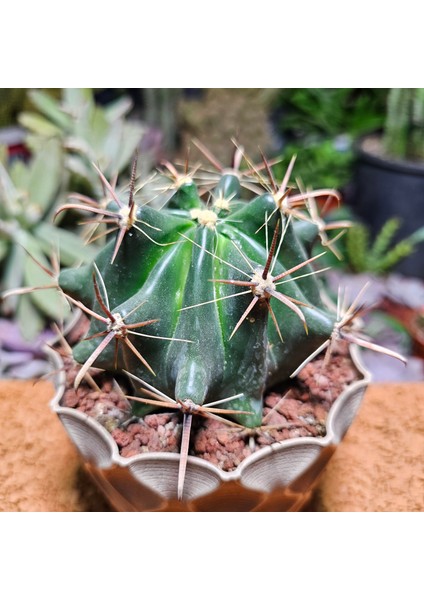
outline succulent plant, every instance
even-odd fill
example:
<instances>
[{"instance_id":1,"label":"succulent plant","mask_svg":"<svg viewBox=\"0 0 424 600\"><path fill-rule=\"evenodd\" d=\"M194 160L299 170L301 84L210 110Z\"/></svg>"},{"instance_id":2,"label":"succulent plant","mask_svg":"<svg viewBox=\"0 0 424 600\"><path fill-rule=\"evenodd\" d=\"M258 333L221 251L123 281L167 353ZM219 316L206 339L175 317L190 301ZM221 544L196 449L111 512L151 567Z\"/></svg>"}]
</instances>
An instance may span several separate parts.
<instances>
[{"instance_id":1,"label":"succulent plant","mask_svg":"<svg viewBox=\"0 0 424 600\"><path fill-rule=\"evenodd\" d=\"M332 348L340 339L390 354L402 360L401 356L373 344L357 331L357 318L361 311L360 296L347 308L341 300L335 309L323 300L318 276L321 251L311 257L309 251L324 232L316 211L317 201L338 194L330 189L308 192L293 190L289 183L294 160L290 164L280 186L275 181L270 164L264 159L261 165L253 165L246 157L247 169L240 169L244 153L237 147L232 169L225 169L205 150L206 155L219 172L211 175L189 172L187 164L183 174L167 162L169 186L163 190L165 206L159 211L135 197L136 162L133 166L128 201L123 203L102 173L100 177L111 196L109 205L100 209L86 199L80 206L111 228L110 238L91 263L61 272L58 283L66 298L90 317L89 333L72 349L75 360L82 365L75 382L76 388L93 366L115 374L126 374L134 383L135 395L130 397L135 417L153 411L174 409L183 412L183 421L178 496L182 495L192 416L231 421L247 428L261 426L263 394L267 386L289 379L322 350L326 350L326 359L330 360ZM202 199L200 189L209 188L212 181L214 188ZM324 234L324 249L333 249ZM74 203L60 209L76 208ZM247 199L244 185L250 190Z\"/></svg>"},{"instance_id":2,"label":"succulent plant","mask_svg":"<svg viewBox=\"0 0 424 600\"><path fill-rule=\"evenodd\" d=\"M387 220L378 233L372 243L370 241L370 232L366 225L357 222L349 231L346 237L346 255L347 263L354 272L364 272L373 273L380 275L388 273L399 261L413 253L416 249L416 245L424 240L424 227L420 228L413 234L395 243L393 241L395 235L401 225L400 219L394 217Z\"/></svg>"},{"instance_id":3,"label":"succulent plant","mask_svg":"<svg viewBox=\"0 0 424 600\"><path fill-rule=\"evenodd\" d=\"M144 125L126 118L132 105L131 101L125 97L104 107L96 104L93 89L62 89L61 98L42 90L28 91L28 98L38 112L24 111L19 114L18 119L28 132L26 142L31 151L31 159L27 162L19 160L7 162L6 154L0 162L0 289L2 294L1 315L16 318L26 339L34 339L49 320L59 321L69 314L69 305L55 293L55 283L50 280L58 274L59 266L72 266L93 258L94 248L86 245L86 240L94 237L93 226L87 224L85 236L75 232L75 221L82 213L76 213L70 218L54 218L58 208L63 204L70 191L87 193L96 198L98 206L107 201L104 188L98 176L99 167L111 178L123 173L130 163L145 131ZM51 266L52 252L61 255L55 259L56 265L54 274ZM33 292L28 296L22 293L29 289Z\"/></svg>"},{"instance_id":4,"label":"succulent plant","mask_svg":"<svg viewBox=\"0 0 424 600\"><path fill-rule=\"evenodd\" d=\"M58 296L55 290L51 289L37 291L39 287L55 287L51 280L53 274L51 268L52 253L58 253L60 263L65 266L75 265L91 258L94 254L94 247L87 247L80 238L79 234L53 223L53 217L60 204L60 199L64 193L63 166L63 155L58 141L53 139L46 142L43 147L34 153L28 162L17 160L10 164L0 158L0 292L2 292L0 310L3 316L14 317L26 339L34 339L43 328L48 320L61 321L69 312L68 307ZM22 293L30 289L34 291L28 295Z\"/></svg>"},{"instance_id":5,"label":"succulent plant","mask_svg":"<svg viewBox=\"0 0 424 600\"><path fill-rule=\"evenodd\" d=\"M421 161L424 159L424 88L391 88L388 93L386 119L384 130L384 141L385 150L389 156L400 159L407 159Z\"/></svg>"},{"instance_id":6,"label":"succulent plant","mask_svg":"<svg viewBox=\"0 0 424 600\"><path fill-rule=\"evenodd\" d=\"M127 117L133 103L129 98L123 97L105 106L98 105L95 100L94 90L87 88L64 88L60 100L41 90L30 90L28 95L36 111L26 110L19 115L19 121L29 132L27 144L32 148L42 147L48 139L55 139L59 142L64 154L64 166L84 188L97 198L102 198L102 189L93 163L99 166L108 178L116 177L130 165L132 157L146 130L145 124Z\"/></svg>"}]
</instances>

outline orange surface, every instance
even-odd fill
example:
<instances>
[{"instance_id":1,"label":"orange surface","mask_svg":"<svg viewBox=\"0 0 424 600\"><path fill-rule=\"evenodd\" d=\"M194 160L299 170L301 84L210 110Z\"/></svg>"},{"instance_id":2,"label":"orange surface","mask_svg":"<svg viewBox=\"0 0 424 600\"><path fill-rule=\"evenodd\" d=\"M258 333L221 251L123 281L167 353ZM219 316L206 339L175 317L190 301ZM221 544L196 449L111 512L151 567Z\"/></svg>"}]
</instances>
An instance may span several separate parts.
<instances>
[{"instance_id":1,"label":"orange surface","mask_svg":"<svg viewBox=\"0 0 424 600\"><path fill-rule=\"evenodd\" d=\"M109 509L81 467L81 461L58 418L49 407L49 402L54 393L52 384L45 382L2 380L0 384L0 418L2 432L0 438L0 511L50 511L100 511Z\"/></svg>"},{"instance_id":2,"label":"orange surface","mask_svg":"<svg viewBox=\"0 0 424 600\"><path fill-rule=\"evenodd\" d=\"M403 384L392 383L370 385L355 421L329 463L320 481L312 506L313 510L336 512L345 511L377 512L386 511L406 512L424 511L424 383L407 383Z\"/></svg>"},{"instance_id":3,"label":"orange surface","mask_svg":"<svg viewBox=\"0 0 424 600\"><path fill-rule=\"evenodd\" d=\"M372 385L368 390L357 418L327 467L313 500L312 509L322 511L424 511L424 383L402 384ZM53 394L52 384L45 382L6 381L0 381L0 416L2 427L0 439L0 511L107 511L109 507L81 467L81 461L59 420L49 407L49 401Z\"/></svg>"}]
</instances>

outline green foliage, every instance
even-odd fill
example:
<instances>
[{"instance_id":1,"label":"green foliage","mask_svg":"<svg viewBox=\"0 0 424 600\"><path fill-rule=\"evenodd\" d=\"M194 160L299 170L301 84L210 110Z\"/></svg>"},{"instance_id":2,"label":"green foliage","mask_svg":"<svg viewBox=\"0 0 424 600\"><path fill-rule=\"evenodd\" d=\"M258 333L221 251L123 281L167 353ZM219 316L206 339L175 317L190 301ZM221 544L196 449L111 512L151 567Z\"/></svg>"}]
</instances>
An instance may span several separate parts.
<instances>
[{"instance_id":1,"label":"green foliage","mask_svg":"<svg viewBox=\"0 0 424 600\"><path fill-rule=\"evenodd\" d=\"M388 94L387 105L387 115L385 125L383 143L387 154L395 158L415 160L424 160L424 88L392 88Z\"/></svg>"},{"instance_id":2,"label":"green foliage","mask_svg":"<svg viewBox=\"0 0 424 600\"><path fill-rule=\"evenodd\" d=\"M277 116L276 128L283 141L283 157L288 160L294 153L300 157L300 164L295 169L295 176L301 178L306 186L329 186L340 189L348 182L351 176L354 155L351 144L360 136L382 127L384 120L384 108L387 90L383 89L327 88L293 88L281 90L275 101L275 109Z\"/></svg>"},{"instance_id":3,"label":"green foliage","mask_svg":"<svg viewBox=\"0 0 424 600\"><path fill-rule=\"evenodd\" d=\"M373 243L370 242L370 234L368 229L365 225L357 223L353 227L349 229L346 235L346 259L347 263L354 272L368 272L378 274L384 274L390 271L397 263L411 254L420 240L424 232L424 227L419 230L412 236L393 244L393 239L400 226L400 220L396 218L390 218L384 225L376 237Z\"/></svg>"},{"instance_id":4,"label":"green foliage","mask_svg":"<svg viewBox=\"0 0 424 600\"><path fill-rule=\"evenodd\" d=\"M18 121L28 132L26 143L32 152L29 163L17 160L8 165L5 151L0 164L0 292L20 288L54 286L51 275L47 275L52 254L59 253L60 263L65 266L80 264L92 259L94 248L85 244L75 229L75 222L82 214L53 218L71 191L87 193L100 200L104 199L105 190L99 179L96 164L111 178L125 172L145 130L144 126L127 118L131 105L129 98L122 97L106 106L96 104L93 89L70 88L61 90L33 90L25 94L25 110L18 115ZM60 322L69 311L67 303L60 299L53 289L43 289L26 296L19 293L5 298L1 305L1 314L16 317L24 335L32 339L51 318Z\"/></svg>"},{"instance_id":5,"label":"green foliage","mask_svg":"<svg viewBox=\"0 0 424 600\"><path fill-rule=\"evenodd\" d=\"M65 169L74 177L72 190L76 192L76 185L84 187L87 192L99 198L103 196L96 170L92 167L95 162L109 179L123 172L128 166L145 131L144 125L127 117L132 105L131 101L124 96L105 106L100 106L95 102L94 91L89 88L64 88L60 99L56 99L45 91L33 90L28 93L35 110L22 112L19 116L19 121L30 133L27 144L34 149L41 148L47 140L53 138L58 140L63 151Z\"/></svg>"},{"instance_id":6,"label":"green foliage","mask_svg":"<svg viewBox=\"0 0 424 600\"><path fill-rule=\"evenodd\" d=\"M296 155L300 158L299 163L294 166L294 176L308 186L316 187L318 180L322 186L335 189L339 189L348 182L353 158L353 152L347 140L338 140L326 139L304 146L300 147L298 143L292 143L287 145L282 156L286 162L291 156Z\"/></svg>"},{"instance_id":7,"label":"green foliage","mask_svg":"<svg viewBox=\"0 0 424 600\"><path fill-rule=\"evenodd\" d=\"M276 100L276 104L282 113L280 125L282 132L298 139L316 137L323 135L327 137L335 137L340 134L348 133L355 137L379 128L383 124L384 113L383 109L387 90L379 89L330 88L293 88L291 89L283 89Z\"/></svg>"},{"instance_id":8,"label":"green foliage","mask_svg":"<svg viewBox=\"0 0 424 600\"><path fill-rule=\"evenodd\" d=\"M62 264L70 266L89 259L94 250L85 246L77 234L54 225L52 221L54 213L63 198L64 189L63 168L64 157L58 140L50 139L36 152L28 163L17 161L8 166L5 151L0 162L0 292L23 287L51 285L52 281L39 265L49 270L51 254L55 249L59 253ZM24 336L31 340L45 325L47 319L61 321L67 313L67 306L59 299L55 290L47 290L37 291L27 296L17 295L8 297L1 303L1 314L8 316L14 315Z\"/></svg>"}]
</instances>

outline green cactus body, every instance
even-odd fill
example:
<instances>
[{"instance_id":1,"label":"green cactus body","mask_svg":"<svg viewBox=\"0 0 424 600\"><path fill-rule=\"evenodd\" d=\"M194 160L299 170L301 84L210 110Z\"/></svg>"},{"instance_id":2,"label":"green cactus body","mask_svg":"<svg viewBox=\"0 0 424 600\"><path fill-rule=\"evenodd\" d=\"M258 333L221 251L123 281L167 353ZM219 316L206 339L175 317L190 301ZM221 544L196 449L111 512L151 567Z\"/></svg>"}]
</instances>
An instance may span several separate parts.
<instances>
[{"instance_id":1,"label":"green cactus body","mask_svg":"<svg viewBox=\"0 0 424 600\"><path fill-rule=\"evenodd\" d=\"M308 264L290 277L281 279L274 288L305 305L299 305L306 319L308 333L296 313L278 299L270 298L270 304L283 337L282 342L265 300L260 298L232 336L234 329L254 298L254 289L249 285L255 272L262 272L267 261L273 233L279 220L285 236L271 264L272 275L277 276L308 258L305 247L290 223L285 228L286 218L275 210L275 201L270 194L259 195L249 202L241 201L239 180L233 174L224 174L211 197L230 199L230 207L209 209L200 201L196 186L190 182L180 187L167 208L157 211L145 205L137 208L137 226L127 231L115 260L111 263L115 240L111 239L94 260L105 286L111 314L120 314L127 324L157 319L136 332L150 337L131 335L129 339L153 370L154 374L122 343L117 354L114 343L107 345L93 365L111 371L127 370L178 401L190 400L199 406L224 398L237 397L225 403L224 407L250 414L234 414L234 420L250 428L261 424L263 394L268 384L286 380L299 364L331 335L335 317L322 305L315 277L294 278L312 271L314 266ZM81 268L64 270L58 282L65 292L99 314L104 314L94 292L93 279L93 264ZM104 339L105 323L93 317L87 337L74 348L74 359L83 364L96 350ZM134 412L140 415L152 410L152 406L134 403ZM99 288L105 302L107 297L101 284Z\"/></svg>"}]
</instances>

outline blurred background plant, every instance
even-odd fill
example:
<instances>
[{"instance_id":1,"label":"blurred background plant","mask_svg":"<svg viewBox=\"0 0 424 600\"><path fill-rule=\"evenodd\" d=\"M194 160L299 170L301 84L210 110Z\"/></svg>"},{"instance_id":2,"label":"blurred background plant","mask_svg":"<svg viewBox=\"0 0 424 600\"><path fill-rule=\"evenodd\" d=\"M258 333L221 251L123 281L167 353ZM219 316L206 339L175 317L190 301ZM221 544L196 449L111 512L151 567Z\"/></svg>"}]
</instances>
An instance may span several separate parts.
<instances>
[{"instance_id":1,"label":"blurred background plant","mask_svg":"<svg viewBox=\"0 0 424 600\"><path fill-rule=\"evenodd\" d=\"M34 151L43 147L47 140L56 139L60 144L64 157L64 168L70 179L67 187L73 191L81 190L100 199L104 193L93 163L97 164L108 180L121 174L128 166L147 129L143 123L136 119L126 119L133 105L129 96L120 96L105 105L98 104L95 99L94 90L87 88L64 88L59 99L42 90L28 90L28 97L36 110L19 113L18 121L28 132L26 142L30 150Z\"/></svg>"},{"instance_id":2,"label":"blurred background plant","mask_svg":"<svg viewBox=\"0 0 424 600\"><path fill-rule=\"evenodd\" d=\"M338 261L330 252L322 259L323 265L332 267L324 276L323 283L332 300L336 302L340 289L345 290L346 302L352 301L367 282L372 282L362 298L364 309L363 320L365 333L382 345L409 357L406 368L398 369L396 365L391 365L382 357L376 360L370 352L364 351L362 355L366 366L372 373L374 381L397 380L422 380L424 376L424 282L417 278L410 278L394 272L396 265L404 258L416 251L418 246L424 239L424 227L417 230L414 234L397 242L392 241L400 225L400 220L394 217L387 220L373 240L369 228L365 223L355 222L337 242L342 259ZM352 214L350 209L343 208L335 211L331 218L338 220Z\"/></svg>"},{"instance_id":3,"label":"blurred background plant","mask_svg":"<svg viewBox=\"0 0 424 600\"><path fill-rule=\"evenodd\" d=\"M332 187L342 191L351 179L354 160L353 145L356 139L366 133L380 129L383 125L387 93L387 89L364 88L290 88L279 90L275 95L271 104L271 118L275 135L284 158L289 159L293 154L300 155L299 167L294 170L295 176L303 180L304 184L313 187L317 186Z\"/></svg>"},{"instance_id":4,"label":"blurred background plant","mask_svg":"<svg viewBox=\"0 0 424 600\"><path fill-rule=\"evenodd\" d=\"M394 237L400 226L400 219L393 217L387 220L372 242L369 229L364 223L357 223L346 232L346 262L349 268L354 272L365 272L383 275L389 272L404 258L412 254L416 249L417 244L424 241L424 227L419 229L412 235L398 242L393 242Z\"/></svg>"},{"instance_id":5,"label":"blurred background plant","mask_svg":"<svg viewBox=\"0 0 424 600\"><path fill-rule=\"evenodd\" d=\"M27 162L15 160L8 166L3 149L0 165L0 257L1 291L18 288L52 284L53 280L45 274L39 264L51 270L51 257L54 252L58 253L62 265L71 265L82 262L92 255L91 249L86 247L79 235L54 223L53 216L65 191L65 182L63 176L63 154L58 140L50 139L32 153L31 158ZM28 339L32 339L41 331L47 319L62 321L66 313L65 306L58 302L58 295L52 290L44 290L28 294L8 296L1 304L1 311L4 316L13 316L19 325L21 333Z\"/></svg>"},{"instance_id":6,"label":"blurred background plant","mask_svg":"<svg viewBox=\"0 0 424 600\"><path fill-rule=\"evenodd\" d=\"M386 104L383 111L384 121L380 130L372 131L357 141L355 166L352 176L349 202L358 217L367 224L374 239L386 221L394 217L400 219L400 226L395 233L393 241L398 242L413 235L417 229L424 227L424 88L390 88L387 93ZM424 240L416 242L416 251L397 263L395 267L395 271L411 277L424 278Z\"/></svg>"},{"instance_id":7,"label":"blurred background plant","mask_svg":"<svg viewBox=\"0 0 424 600\"><path fill-rule=\"evenodd\" d=\"M99 165L111 180L121 175L122 190L116 193L125 193L126 184L129 180L129 165L148 130L147 126L137 118L127 118L133 104L129 96L121 95L105 106L97 102L93 89L64 89L60 90L8 90L9 94L2 94L4 122L15 136L17 125L24 134L20 152L16 154L7 143L0 147L0 291L2 295L0 303L1 330L0 337L0 373L8 370L15 375L20 372L29 373L28 352L38 357L41 343L51 334L50 325L54 322L64 322L70 314L69 308L55 290L55 272L60 266L73 266L91 260L95 249L86 243L77 224L81 217L79 213L55 216L56 211L68 198L71 193L84 193L100 202L107 196L94 165ZM6 290L25 290L36 287L43 289L3 296Z\"/></svg>"},{"instance_id":8,"label":"blurred background plant","mask_svg":"<svg viewBox=\"0 0 424 600\"><path fill-rule=\"evenodd\" d=\"M330 225L332 221L349 220L352 224L338 242L337 246L341 256L340 261L330 252L323 260L327 266L349 273L369 273L379 276L383 276L393 271L396 266L401 260L417 251L419 244L424 241L424 227L419 228L411 235L399 241L394 241L397 232L401 225L401 220L396 217L388 218L374 239L371 235L370 229L365 223L358 221L350 207L343 206L330 212L326 220Z\"/></svg>"},{"instance_id":9,"label":"blurred background plant","mask_svg":"<svg viewBox=\"0 0 424 600\"><path fill-rule=\"evenodd\" d=\"M387 100L387 111L384 126L383 146L387 155L394 158L424 161L424 88L390 88Z\"/></svg>"}]
</instances>

